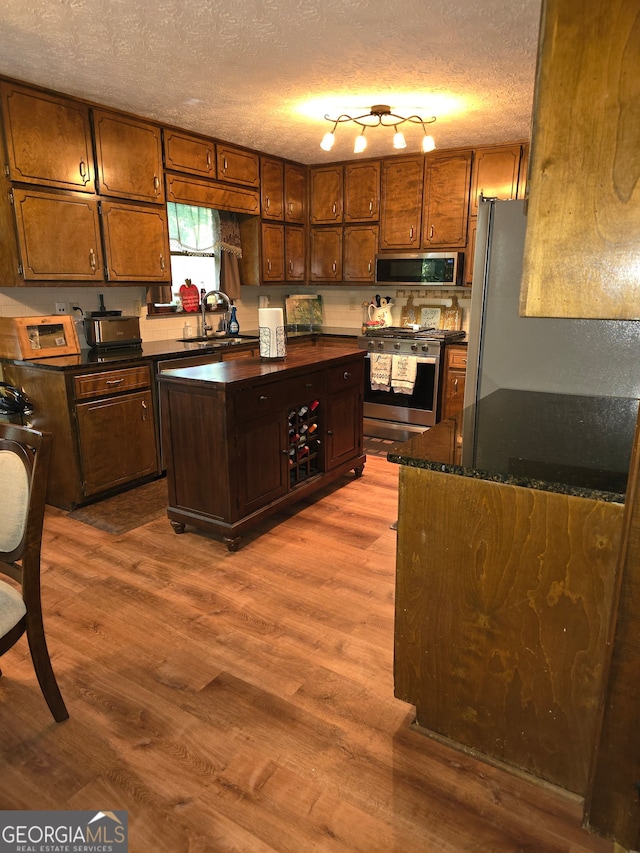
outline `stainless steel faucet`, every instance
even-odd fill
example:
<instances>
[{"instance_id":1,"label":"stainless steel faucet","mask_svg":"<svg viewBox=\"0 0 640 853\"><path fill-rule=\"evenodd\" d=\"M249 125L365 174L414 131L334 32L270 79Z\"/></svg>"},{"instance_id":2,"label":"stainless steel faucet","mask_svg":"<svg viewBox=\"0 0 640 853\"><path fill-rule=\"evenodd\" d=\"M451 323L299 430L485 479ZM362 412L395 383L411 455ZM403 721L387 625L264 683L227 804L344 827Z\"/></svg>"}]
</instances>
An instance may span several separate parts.
<instances>
[{"instance_id":1,"label":"stainless steel faucet","mask_svg":"<svg viewBox=\"0 0 640 853\"><path fill-rule=\"evenodd\" d=\"M206 293L201 289L201 312L202 336L206 337L208 332L212 331L213 327L206 322L206 305L209 297L216 296L218 302L221 300L226 301L226 307L223 315L222 324L223 331L227 334L228 328L228 317L231 307L231 299L227 294L219 290L212 290Z\"/></svg>"}]
</instances>

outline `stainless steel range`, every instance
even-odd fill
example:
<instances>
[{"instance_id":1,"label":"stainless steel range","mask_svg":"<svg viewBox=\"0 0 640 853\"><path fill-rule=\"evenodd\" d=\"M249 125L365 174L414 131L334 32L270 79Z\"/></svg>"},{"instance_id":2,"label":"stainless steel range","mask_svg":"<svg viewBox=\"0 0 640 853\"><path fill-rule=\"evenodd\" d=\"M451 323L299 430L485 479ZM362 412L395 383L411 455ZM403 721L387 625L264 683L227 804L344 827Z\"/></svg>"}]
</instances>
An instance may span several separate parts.
<instances>
[{"instance_id":1,"label":"stainless steel range","mask_svg":"<svg viewBox=\"0 0 640 853\"><path fill-rule=\"evenodd\" d=\"M441 401L440 386L442 350L446 342L463 339L466 333L459 331L397 327L370 327L358 340L358 347L368 352L365 364L364 408L364 432L368 435L405 441L413 434L421 432L439 422Z\"/></svg>"}]
</instances>

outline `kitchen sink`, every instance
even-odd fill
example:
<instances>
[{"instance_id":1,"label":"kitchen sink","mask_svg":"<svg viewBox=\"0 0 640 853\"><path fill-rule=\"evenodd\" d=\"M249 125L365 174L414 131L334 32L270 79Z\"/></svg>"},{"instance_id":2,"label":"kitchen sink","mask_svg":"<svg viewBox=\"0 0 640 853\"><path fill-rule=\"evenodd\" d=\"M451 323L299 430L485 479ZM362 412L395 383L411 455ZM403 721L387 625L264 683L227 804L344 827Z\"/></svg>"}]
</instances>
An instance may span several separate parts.
<instances>
[{"instance_id":1,"label":"kitchen sink","mask_svg":"<svg viewBox=\"0 0 640 853\"><path fill-rule=\"evenodd\" d=\"M195 336L177 339L178 342L191 343L207 344L211 346L226 346L259 340L257 336L245 335L237 335L233 336L227 335L211 336Z\"/></svg>"}]
</instances>

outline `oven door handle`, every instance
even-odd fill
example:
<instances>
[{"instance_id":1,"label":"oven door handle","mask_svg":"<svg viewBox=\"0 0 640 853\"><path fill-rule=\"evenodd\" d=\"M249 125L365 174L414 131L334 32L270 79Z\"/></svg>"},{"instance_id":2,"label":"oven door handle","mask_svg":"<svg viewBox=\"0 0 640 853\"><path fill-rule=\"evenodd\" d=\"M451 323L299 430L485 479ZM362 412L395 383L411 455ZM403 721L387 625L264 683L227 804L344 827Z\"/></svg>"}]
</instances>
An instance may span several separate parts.
<instances>
[{"instance_id":1,"label":"oven door handle","mask_svg":"<svg viewBox=\"0 0 640 853\"><path fill-rule=\"evenodd\" d=\"M431 364L435 365L439 363L440 357L438 356L417 356L412 354L408 354L396 353L395 355L406 355L407 357L414 358L418 363ZM364 358L370 360L371 356L377 354L367 352ZM389 355L394 355L393 353L385 353Z\"/></svg>"}]
</instances>

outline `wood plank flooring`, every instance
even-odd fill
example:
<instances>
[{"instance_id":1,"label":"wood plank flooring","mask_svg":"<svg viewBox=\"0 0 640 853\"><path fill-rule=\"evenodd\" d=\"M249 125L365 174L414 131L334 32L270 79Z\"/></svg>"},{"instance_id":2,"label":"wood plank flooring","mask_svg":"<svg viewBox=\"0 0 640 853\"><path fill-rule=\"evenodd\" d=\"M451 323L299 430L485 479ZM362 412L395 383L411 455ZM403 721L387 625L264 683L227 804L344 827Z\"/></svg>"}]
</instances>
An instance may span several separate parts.
<instances>
[{"instance_id":1,"label":"wood plank flooring","mask_svg":"<svg viewBox=\"0 0 640 853\"><path fill-rule=\"evenodd\" d=\"M214 536L192 532L177 536L163 518L123 535L112 535L68 518L63 511L48 507L43 542L43 592L49 648L71 719L55 725L36 684L24 640L3 658L0 682L0 809L128 809L130 853L189 853L342 851L424 853L495 853L545 851L552 853L611 853L613 845L580 829L581 805L576 799L476 760L411 728L414 708L394 699L392 678L394 581L398 467L379 457L369 457L364 475L263 523L233 554Z\"/></svg>"}]
</instances>

